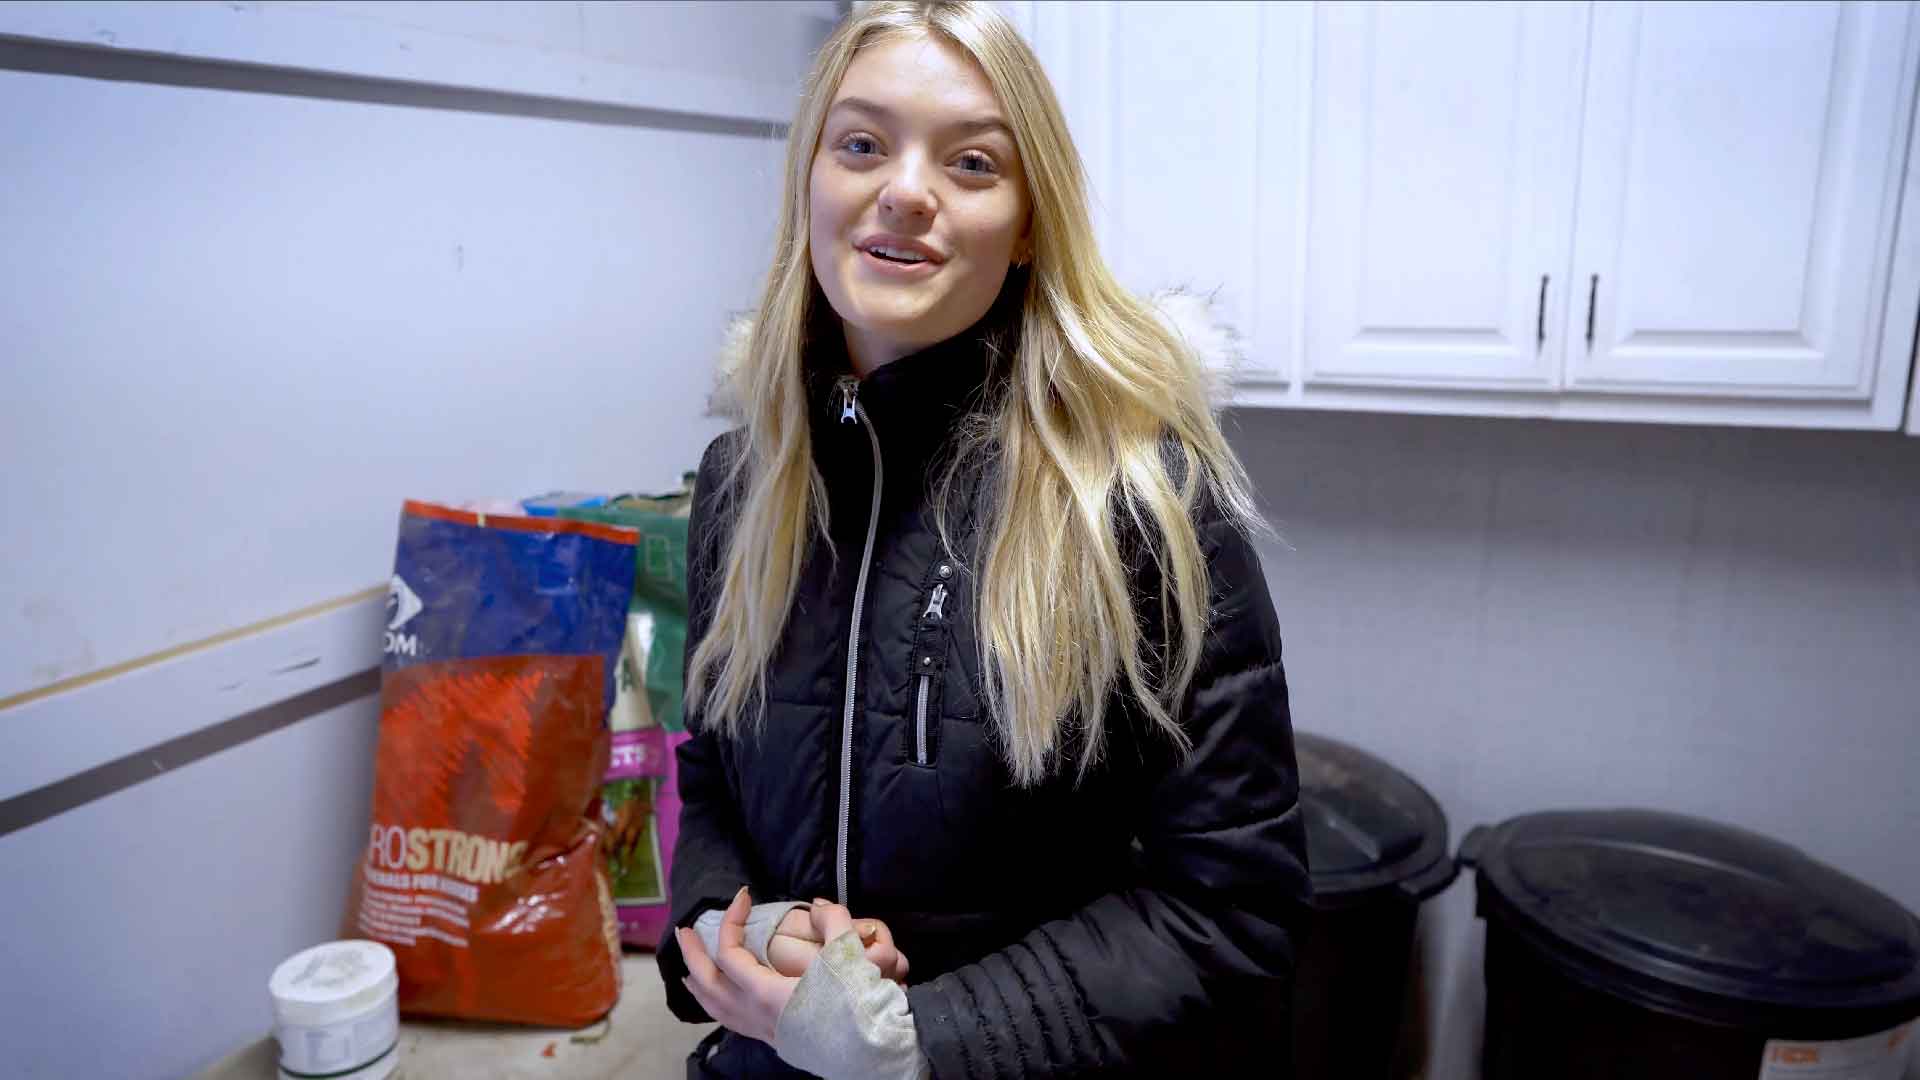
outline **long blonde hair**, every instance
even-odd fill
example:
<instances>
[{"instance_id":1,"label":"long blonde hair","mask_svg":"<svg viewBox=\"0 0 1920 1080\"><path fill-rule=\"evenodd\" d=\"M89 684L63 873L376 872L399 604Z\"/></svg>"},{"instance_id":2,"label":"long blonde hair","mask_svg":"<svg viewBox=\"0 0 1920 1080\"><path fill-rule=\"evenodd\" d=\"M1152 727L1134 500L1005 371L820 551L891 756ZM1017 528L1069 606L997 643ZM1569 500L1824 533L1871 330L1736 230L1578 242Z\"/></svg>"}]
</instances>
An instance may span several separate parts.
<instances>
[{"instance_id":1,"label":"long blonde hair","mask_svg":"<svg viewBox=\"0 0 1920 1080\"><path fill-rule=\"evenodd\" d=\"M809 249L809 177L828 106L858 48L880 38L917 33L950 42L979 63L1006 113L1029 181L1032 215L1031 267L1027 275L1018 336L982 424L962 432L938 501L943 542L957 558L945 508L961 461L991 462L974 574L985 701L1013 780L1028 786L1046 777L1069 752L1083 774L1103 753L1110 694L1123 688L1147 719L1183 752L1191 745L1175 714L1196 670L1209 610L1209 582L1193 514L1206 501L1237 528L1259 526L1244 472L1215 421L1206 366L1182 337L1118 282L1099 255L1088 212L1085 173L1051 86L1029 46L992 5L964 0L873 3L844 20L819 51L788 138L778 242L743 361L731 377L746 427L719 494L729 529L710 626L691 653L686 691L689 708L706 708L707 726L732 737L765 713L767 669L793 608L797 582L811 544L828 536L825 486L812 461L803 349L822 297L814 280ZM1136 550L1157 570L1162 644L1143 635L1128 568Z\"/></svg>"}]
</instances>

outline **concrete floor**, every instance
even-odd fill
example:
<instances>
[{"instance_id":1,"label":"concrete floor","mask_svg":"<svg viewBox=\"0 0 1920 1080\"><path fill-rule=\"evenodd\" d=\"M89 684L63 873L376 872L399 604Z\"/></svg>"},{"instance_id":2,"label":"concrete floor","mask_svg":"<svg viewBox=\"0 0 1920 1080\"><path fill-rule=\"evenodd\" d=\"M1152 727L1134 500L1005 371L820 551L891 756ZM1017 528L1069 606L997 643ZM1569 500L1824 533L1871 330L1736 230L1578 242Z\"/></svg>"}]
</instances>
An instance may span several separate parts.
<instances>
[{"instance_id":1,"label":"concrete floor","mask_svg":"<svg viewBox=\"0 0 1920 1080\"><path fill-rule=\"evenodd\" d=\"M404 1021L399 1046L400 1061L392 1080L452 1080L456 1078L498 1078L502 1080L678 1080L685 1075L685 1056L712 1027L681 1024L666 1009L664 991L652 954L628 953L623 960L623 991L602 1041L576 1044L567 1030L439 1021ZM279 1048L270 1035L237 1051L198 1076L195 1080L275 1080ZM595 1025L581 1034L596 1035L604 1025Z\"/></svg>"}]
</instances>

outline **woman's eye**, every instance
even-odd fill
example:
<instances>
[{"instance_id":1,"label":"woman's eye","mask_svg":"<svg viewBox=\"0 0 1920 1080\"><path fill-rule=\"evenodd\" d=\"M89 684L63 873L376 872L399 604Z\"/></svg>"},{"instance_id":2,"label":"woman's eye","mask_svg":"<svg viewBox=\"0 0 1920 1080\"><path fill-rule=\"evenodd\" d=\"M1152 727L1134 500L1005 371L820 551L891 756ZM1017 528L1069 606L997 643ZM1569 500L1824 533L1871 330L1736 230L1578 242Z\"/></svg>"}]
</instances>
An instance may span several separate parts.
<instances>
[{"instance_id":1,"label":"woman's eye","mask_svg":"<svg viewBox=\"0 0 1920 1080\"><path fill-rule=\"evenodd\" d=\"M962 172L990 175L997 171L991 158L982 153L973 152L962 155L957 162Z\"/></svg>"},{"instance_id":2,"label":"woman's eye","mask_svg":"<svg viewBox=\"0 0 1920 1080\"><path fill-rule=\"evenodd\" d=\"M877 145L872 138L862 135L851 135L842 139L839 145L841 149L860 155L871 154L877 150Z\"/></svg>"}]
</instances>

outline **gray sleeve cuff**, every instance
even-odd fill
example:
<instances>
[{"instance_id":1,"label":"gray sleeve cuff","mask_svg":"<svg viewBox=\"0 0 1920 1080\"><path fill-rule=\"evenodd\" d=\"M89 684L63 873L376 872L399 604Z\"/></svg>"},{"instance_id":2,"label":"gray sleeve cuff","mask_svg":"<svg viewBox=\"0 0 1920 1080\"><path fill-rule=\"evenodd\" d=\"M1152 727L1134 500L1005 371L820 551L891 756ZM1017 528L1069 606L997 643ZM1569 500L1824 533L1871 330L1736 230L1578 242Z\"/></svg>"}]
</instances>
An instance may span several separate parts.
<instances>
[{"instance_id":1,"label":"gray sleeve cuff","mask_svg":"<svg viewBox=\"0 0 1920 1080\"><path fill-rule=\"evenodd\" d=\"M828 942L808 967L776 1023L774 1046L779 1056L789 1064L829 1080L927 1080L932 1071L919 1046L905 990L889 979L867 958L857 933L849 931Z\"/></svg>"},{"instance_id":2,"label":"gray sleeve cuff","mask_svg":"<svg viewBox=\"0 0 1920 1080\"><path fill-rule=\"evenodd\" d=\"M795 901L754 904L748 915L745 933L745 946L761 964L768 964L767 950L770 940L787 913L796 908L808 907L807 903ZM711 908L697 918L693 927L710 957L717 954L719 929L724 917L724 910Z\"/></svg>"}]
</instances>

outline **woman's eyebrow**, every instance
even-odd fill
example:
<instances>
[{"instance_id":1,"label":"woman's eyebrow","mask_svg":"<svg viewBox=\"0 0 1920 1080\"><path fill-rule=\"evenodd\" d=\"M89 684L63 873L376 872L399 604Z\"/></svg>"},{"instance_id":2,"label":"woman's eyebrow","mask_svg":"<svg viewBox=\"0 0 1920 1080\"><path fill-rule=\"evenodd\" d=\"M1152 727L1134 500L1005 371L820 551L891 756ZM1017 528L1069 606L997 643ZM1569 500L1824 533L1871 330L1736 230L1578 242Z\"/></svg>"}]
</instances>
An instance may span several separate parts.
<instances>
[{"instance_id":1,"label":"woman's eyebrow","mask_svg":"<svg viewBox=\"0 0 1920 1080\"><path fill-rule=\"evenodd\" d=\"M1011 139L1013 134L1009 126L997 116L984 116L978 118L956 121L942 126L942 130L968 134L992 131L1000 132ZM848 97L835 102L831 111L837 112L843 109L850 109L866 113L884 122L891 123L897 119L894 111L876 102L861 97Z\"/></svg>"}]
</instances>

